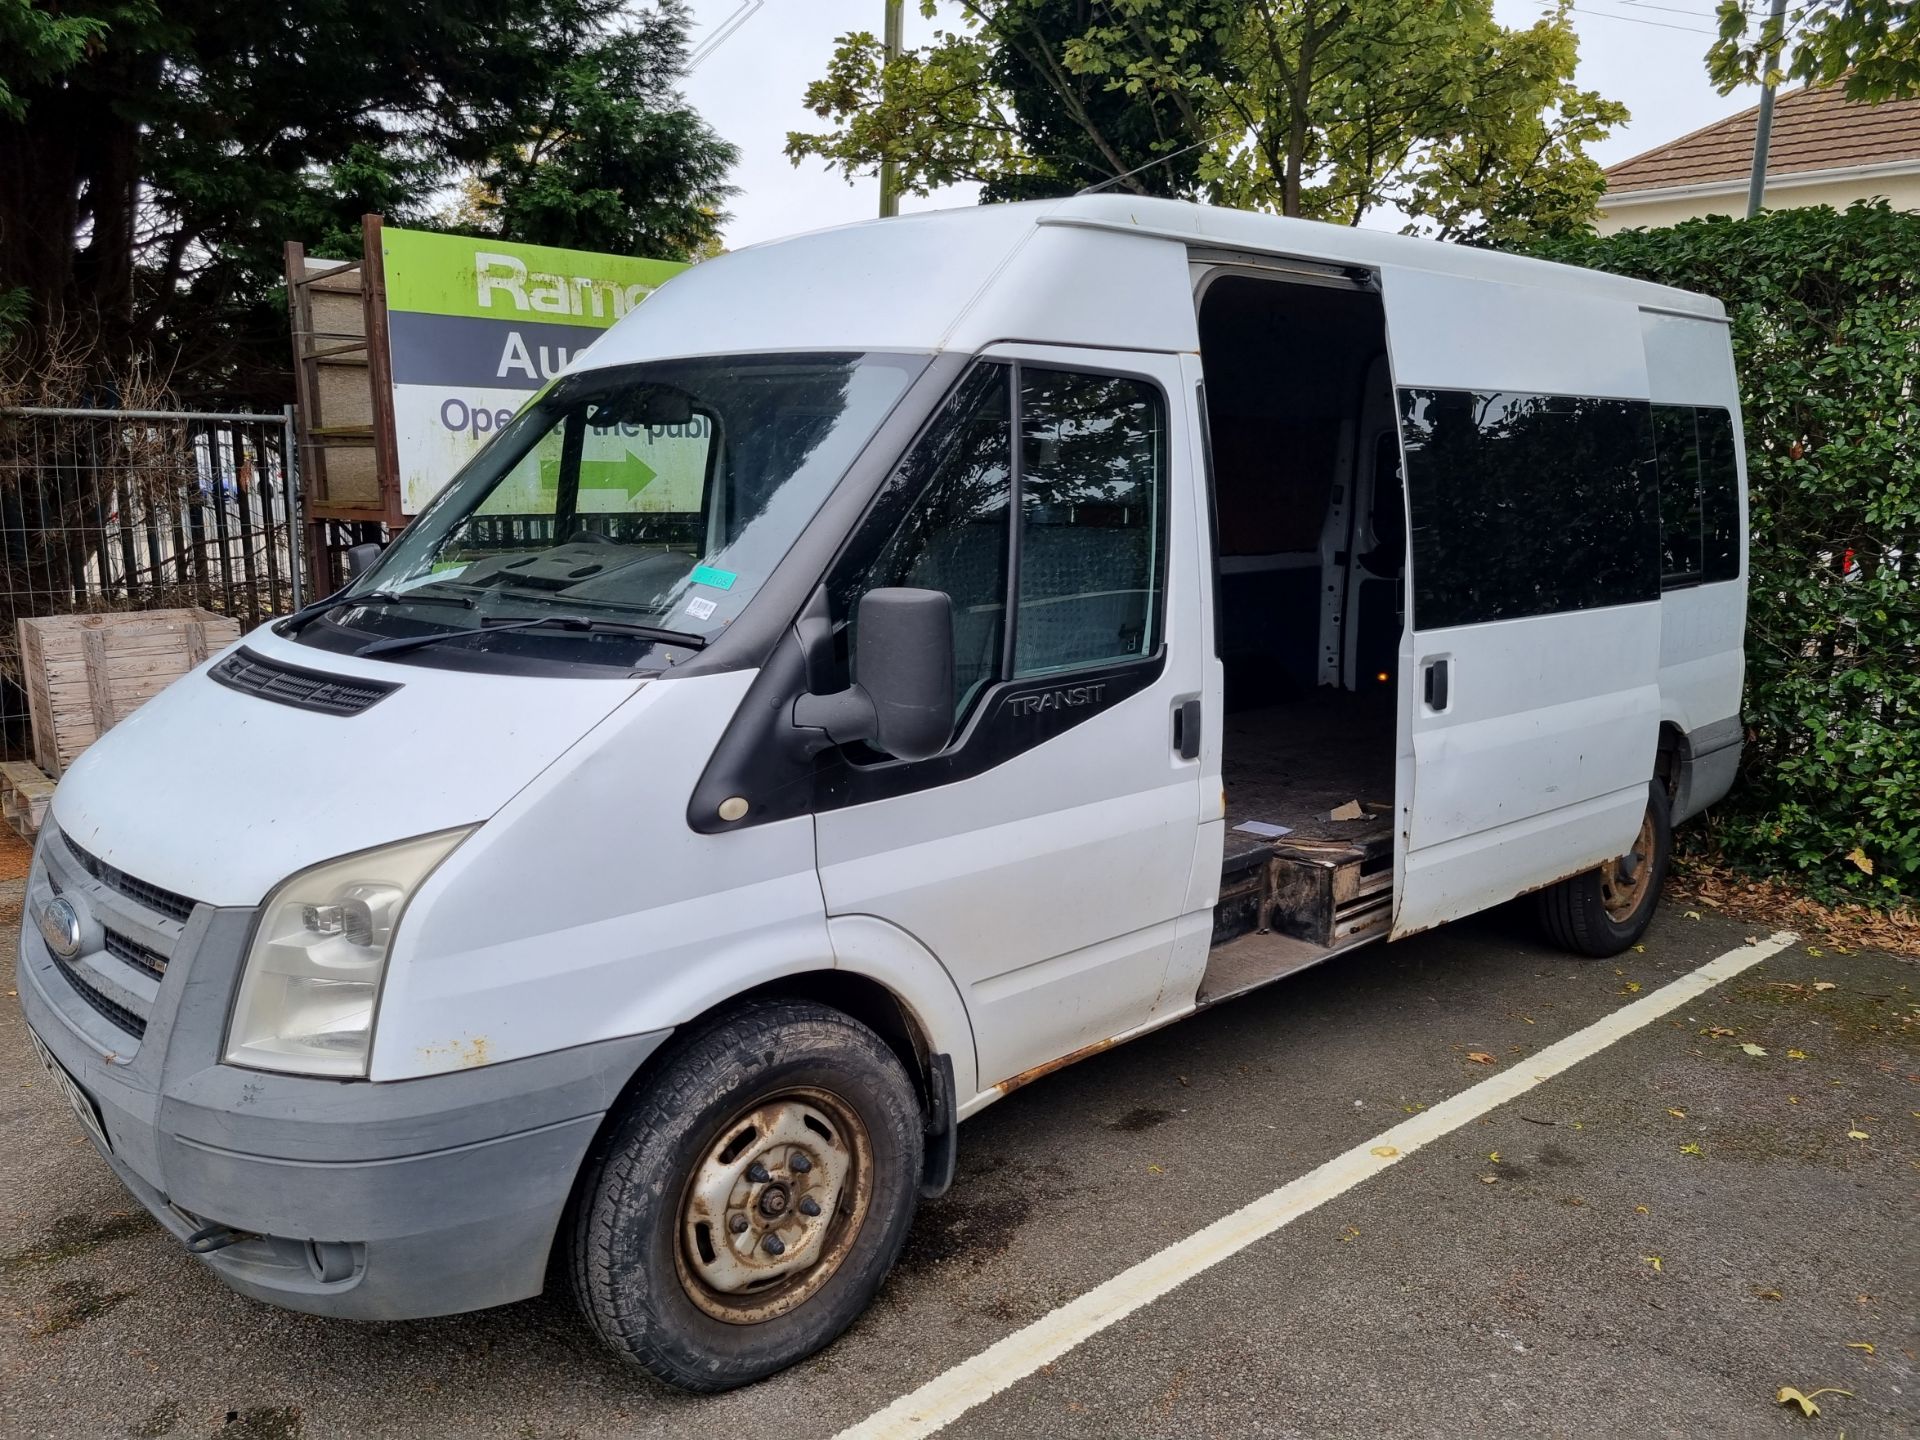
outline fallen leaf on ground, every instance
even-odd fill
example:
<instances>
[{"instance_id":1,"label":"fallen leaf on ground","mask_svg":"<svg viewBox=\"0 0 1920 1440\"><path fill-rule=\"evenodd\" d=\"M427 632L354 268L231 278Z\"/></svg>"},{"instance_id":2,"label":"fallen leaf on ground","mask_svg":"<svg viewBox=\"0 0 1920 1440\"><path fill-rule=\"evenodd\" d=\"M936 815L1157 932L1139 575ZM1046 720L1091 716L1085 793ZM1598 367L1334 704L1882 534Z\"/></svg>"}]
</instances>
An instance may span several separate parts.
<instances>
[{"instance_id":1,"label":"fallen leaf on ground","mask_svg":"<svg viewBox=\"0 0 1920 1440\"><path fill-rule=\"evenodd\" d=\"M1684 1154L1697 1156L1703 1153L1701 1146L1696 1143L1689 1143L1680 1146L1680 1153Z\"/></svg>"},{"instance_id":2,"label":"fallen leaf on ground","mask_svg":"<svg viewBox=\"0 0 1920 1440\"><path fill-rule=\"evenodd\" d=\"M1656 1272L1663 1272L1662 1257L1655 1255L1650 1256L1642 1256L1643 1260L1653 1268Z\"/></svg>"},{"instance_id":3,"label":"fallen leaf on ground","mask_svg":"<svg viewBox=\"0 0 1920 1440\"><path fill-rule=\"evenodd\" d=\"M1776 1394L1776 1403L1782 1405L1797 1405L1804 1417L1813 1418L1820 1414L1820 1408L1813 1402L1817 1396L1832 1393L1854 1398L1851 1393L1832 1387L1824 1387L1805 1394L1793 1387L1782 1386Z\"/></svg>"},{"instance_id":4,"label":"fallen leaf on ground","mask_svg":"<svg viewBox=\"0 0 1920 1440\"><path fill-rule=\"evenodd\" d=\"M1500 1153L1496 1150L1488 1153L1488 1160L1492 1163L1497 1164L1501 1163Z\"/></svg>"},{"instance_id":5,"label":"fallen leaf on ground","mask_svg":"<svg viewBox=\"0 0 1920 1440\"><path fill-rule=\"evenodd\" d=\"M1847 1133L1847 1138L1857 1141L1863 1141L1870 1138L1869 1133L1856 1129L1850 1129Z\"/></svg>"},{"instance_id":6,"label":"fallen leaf on ground","mask_svg":"<svg viewBox=\"0 0 1920 1440\"><path fill-rule=\"evenodd\" d=\"M1805 948L1807 954L1814 957L1822 957L1824 953L1819 947L1809 946Z\"/></svg>"},{"instance_id":7,"label":"fallen leaf on ground","mask_svg":"<svg viewBox=\"0 0 1920 1440\"><path fill-rule=\"evenodd\" d=\"M1343 1243L1348 1242L1360 1236L1361 1232L1356 1228L1351 1226L1346 1226L1343 1234L1338 1237Z\"/></svg>"},{"instance_id":8,"label":"fallen leaf on ground","mask_svg":"<svg viewBox=\"0 0 1920 1440\"><path fill-rule=\"evenodd\" d=\"M1783 1294L1776 1289L1757 1291L1757 1298L1770 1301L1779 1302L1783 1300Z\"/></svg>"},{"instance_id":9,"label":"fallen leaf on ground","mask_svg":"<svg viewBox=\"0 0 1920 1440\"><path fill-rule=\"evenodd\" d=\"M1733 1028L1715 1026L1705 1028L1699 1031L1700 1035L1712 1038L1725 1038L1730 1037L1737 1033Z\"/></svg>"},{"instance_id":10,"label":"fallen leaf on ground","mask_svg":"<svg viewBox=\"0 0 1920 1440\"><path fill-rule=\"evenodd\" d=\"M1490 1174L1481 1177L1482 1183L1491 1184L1499 1183L1499 1176Z\"/></svg>"},{"instance_id":11,"label":"fallen leaf on ground","mask_svg":"<svg viewBox=\"0 0 1920 1440\"><path fill-rule=\"evenodd\" d=\"M1746 1042L1740 1047L1748 1056L1759 1057L1767 1056L1768 1052L1762 1047L1752 1042Z\"/></svg>"},{"instance_id":12,"label":"fallen leaf on ground","mask_svg":"<svg viewBox=\"0 0 1920 1440\"><path fill-rule=\"evenodd\" d=\"M1650 1214L1650 1208L1643 1204L1634 1206L1636 1213L1643 1214Z\"/></svg>"},{"instance_id":13,"label":"fallen leaf on ground","mask_svg":"<svg viewBox=\"0 0 1920 1440\"><path fill-rule=\"evenodd\" d=\"M1638 993L1642 988L1640 982L1628 981L1618 993L1625 994L1629 994Z\"/></svg>"},{"instance_id":14,"label":"fallen leaf on ground","mask_svg":"<svg viewBox=\"0 0 1920 1440\"><path fill-rule=\"evenodd\" d=\"M1483 1065L1493 1065L1497 1063L1495 1057L1488 1052L1480 1051L1467 1052L1466 1057L1470 1062Z\"/></svg>"},{"instance_id":15,"label":"fallen leaf on ground","mask_svg":"<svg viewBox=\"0 0 1920 1440\"><path fill-rule=\"evenodd\" d=\"M1786 1053L1786 1057L1792 1060L1803 1061L1809 1058L1805 1051L1795 1048L1790 1048Z\"/></svg>"},{"instance_id":16,"label":"fallen leaf on ground","mask_svg":"<svg viewBox=\"0 0 1920 1440\"><path fill-rule=\"evenodd\" d=\"M1164 1167L1157 1164L1149 1164L1146 1168L1148 1174L1160 1175L1165 1173Z\"/></svg>"},{"instance_id":17,"label":"fallen leaf on ground","mask_svg":"<svg viewBox=\"0 0 1920 1440\"><path fill-rule=\"evenodd\" d=\"M1811 986L1815 991L1822 992L1831 990L1837 987L1835 982L1817 981Z\"/></svg>"},{"instance_id":18,"label":"fallen leaf on ground","mask_svg":"<svg viewBox=\"0 0 1920 1440\"><path fill-rule=\"evenodd\" d=\"M1396 1147L1389 1145L1380 1145L1373 1148L1371 1153L1377 1157L1390 1159L1395 1157L1400 1153Z\"/></svg>"},{"instance_id":19,"label":"fallen leaf on ground","mask_svg":"<svg viewBox=\"0 0 1920 1440\"><path fill-rule=\"evenodd\" d=\"M1684 912L1685 918L1698 921L1702 918L1700 912L1693 910L1688 910Z\"/></svg>"},{"instance_id":20,"label":"fallen leaf on ground","mask_svg":"<svg viewBox=\"0 0 1920 1440\"><path fill-rule=\"evenodd\" d=\"M1635 953L1645 953L1645 948L1644 944L1635 944L1632 948Z\"/></svg>"},{"instance_id":21,"label":"fallen leaf on ground","mask_svg":"<svg viewBox=\"0 0 1920 1440\"><path fill-rule=\"evenodd\" d=\"M1873 1355L1877 1352L1875 1345L1867 1342L1846 1342L1846 1348L1863 1351L1869 1355Z\"/></svg>"},{"instance_id":22,"label":"fallen leaf on ground","mask_svg":"<svg viewBox=\"0 0 1920 1440\"><path fill-rule=\"evenodd\" d=\"M1796 1095L1790 1095L1787 1097L1788 1103L1796 1105L1800 1103L1800 1097Z\"/></svg>"},{"instance_id":23,"label":"fallen leaf on ground","mask_svg":"<svg viewBox=\"0 0 1920 1440\"><path fill-rule=\"evenodd\" d=\"M1677 1118L1686 1118L1686 1111L1676 1108L1669 1108L1667 1112L1670 1116Z\"/></svg>"}]
</instances>

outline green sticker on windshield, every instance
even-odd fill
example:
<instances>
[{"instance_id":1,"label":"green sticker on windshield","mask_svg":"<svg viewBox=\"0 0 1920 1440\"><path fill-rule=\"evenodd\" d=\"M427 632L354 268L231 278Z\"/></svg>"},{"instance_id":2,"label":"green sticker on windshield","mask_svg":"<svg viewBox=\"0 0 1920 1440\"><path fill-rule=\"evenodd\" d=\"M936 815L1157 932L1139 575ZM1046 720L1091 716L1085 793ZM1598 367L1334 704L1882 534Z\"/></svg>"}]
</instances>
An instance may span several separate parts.
<instances>
[{"instance_id":1,"label":"green sticker on windshield","mask_svg":"<svg viewBox=\"0 0 1920 1440\"><path fill-rule=\"evenodd\" d=\"M735 572L727 571L704 565L695 566L690 575L693 582L726 591L731 589L737 579Z\"/></svg>"}]
</instances>

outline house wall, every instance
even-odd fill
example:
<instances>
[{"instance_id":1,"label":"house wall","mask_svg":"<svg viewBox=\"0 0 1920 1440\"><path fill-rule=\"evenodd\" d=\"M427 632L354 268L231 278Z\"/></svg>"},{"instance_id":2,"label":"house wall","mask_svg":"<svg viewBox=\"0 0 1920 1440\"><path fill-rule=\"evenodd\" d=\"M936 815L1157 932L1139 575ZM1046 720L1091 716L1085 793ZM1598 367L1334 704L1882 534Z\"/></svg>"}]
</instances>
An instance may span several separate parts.
<instances>
[{"instance_id":1,"label":"house wall","mask_svg":"<svg viewBox=\"0 0 1920 1440\"><path fill-rule=\"evenodd\" d=\"M1743 183L1736 188L1702 187L1707 193L1671 195L1642 202L1619 203L1626 197L1602 197L1595 229L1602 235L1633 227L1655 228L1709 215L1744 216L1747 190ZM1842 179L1811 183L1768 183L1764 205L1775 210L1825 204L1841 210L1857 199L1884 196L1898 209L1920 212L1920 173Z\"/></svg>"}]
</instances>

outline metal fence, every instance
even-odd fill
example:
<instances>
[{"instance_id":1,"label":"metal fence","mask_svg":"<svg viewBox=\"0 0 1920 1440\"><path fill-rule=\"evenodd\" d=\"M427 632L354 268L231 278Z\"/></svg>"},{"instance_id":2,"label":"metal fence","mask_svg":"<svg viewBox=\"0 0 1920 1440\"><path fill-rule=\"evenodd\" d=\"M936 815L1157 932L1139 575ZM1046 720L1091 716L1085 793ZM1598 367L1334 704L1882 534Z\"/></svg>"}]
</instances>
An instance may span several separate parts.
<instances>
[{"instance_id":1,"label":"metal fence","mask_svg":"<svg viewBox=\"0 0 1920 1440\"><path fill-rule=\"evenodd\" d=\"M73 613L197 606L231 616L245 628L300 606L303 587L292 408L278 414L220 413L31 407L0 409L0 698L0 740L17 749L27 725L17 646L19 618Z\"/></svg>"}]
</instances>

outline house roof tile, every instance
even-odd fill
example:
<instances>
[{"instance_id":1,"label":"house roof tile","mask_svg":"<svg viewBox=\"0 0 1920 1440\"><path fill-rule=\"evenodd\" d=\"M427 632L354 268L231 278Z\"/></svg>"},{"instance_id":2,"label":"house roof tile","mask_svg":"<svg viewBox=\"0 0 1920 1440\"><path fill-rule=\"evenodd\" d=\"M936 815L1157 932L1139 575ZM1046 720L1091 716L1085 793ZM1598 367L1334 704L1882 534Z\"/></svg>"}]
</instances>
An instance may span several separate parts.
<instances>
[{"instance_id":1,"label":"house roof tile","mask_svg":"<svg viewBox=\"0 0 1920 1440\"><path fill-rule=\"evenodd\" d=\"M1769 175L1912 161L1920 167L1920 99L1889 101L1872 105L1847 101L1837 86L1783 92L1777 96L1769 148ZM1745 179L1751 165L1757 109L1753 107L1617 164L1605 171L1610 194Z\"/></svg>"}]
</instances>

